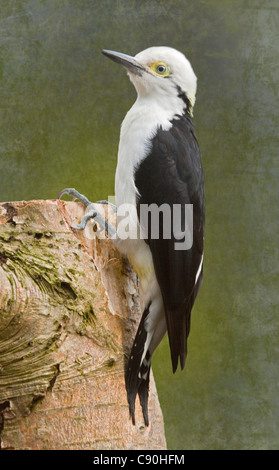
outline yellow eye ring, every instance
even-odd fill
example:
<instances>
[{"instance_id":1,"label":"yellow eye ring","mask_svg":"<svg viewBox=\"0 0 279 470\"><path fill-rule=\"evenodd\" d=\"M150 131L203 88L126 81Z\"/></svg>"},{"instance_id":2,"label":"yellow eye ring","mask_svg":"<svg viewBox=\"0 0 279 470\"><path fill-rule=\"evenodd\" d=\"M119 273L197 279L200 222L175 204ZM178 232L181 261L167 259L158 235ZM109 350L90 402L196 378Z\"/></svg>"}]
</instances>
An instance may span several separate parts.
<instances>
[{"instance_id":1,"label":"yellow eye ring","mask_svg":"<svg viewBox=\"0 0 279 470\"><path fill-rule=\"evenodd\" d=\"M168 65L161 61L158 61L150 65L151 70L161 77L168 77L170 74L170 70L168 66Z\"/></svg>"}]
</instances>

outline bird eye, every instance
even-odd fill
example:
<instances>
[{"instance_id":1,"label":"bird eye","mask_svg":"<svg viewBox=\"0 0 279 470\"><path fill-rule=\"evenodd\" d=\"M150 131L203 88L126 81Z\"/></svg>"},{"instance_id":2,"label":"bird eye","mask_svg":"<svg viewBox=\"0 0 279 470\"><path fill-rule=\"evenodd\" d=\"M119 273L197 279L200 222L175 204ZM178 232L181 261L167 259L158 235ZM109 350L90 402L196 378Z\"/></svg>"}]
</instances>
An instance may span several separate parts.
<instances>
[{"instance_id":1,"label":"bird eye","mask_svg":"<svg viewBox=\"0 0 279 470\"><path fill-rule=\"evenodd\" d=\"M152 70L157 74L163 77L166 77L170 75L170 71L168 66L164 62L158 61L160 62L156 62L150 65L151 70Z\"/></svg>"},{"instance_id":2,"label":"bird eye","mask_svg":"<svg viewBox=\"0 0 279 470\"><path fill-rule=\"evenodd\" d=\"M156 71L161 74L164 74L166 71L166 66L162 64L160 66L159 64L156 68Z\"/></svg>"}]
</instances>

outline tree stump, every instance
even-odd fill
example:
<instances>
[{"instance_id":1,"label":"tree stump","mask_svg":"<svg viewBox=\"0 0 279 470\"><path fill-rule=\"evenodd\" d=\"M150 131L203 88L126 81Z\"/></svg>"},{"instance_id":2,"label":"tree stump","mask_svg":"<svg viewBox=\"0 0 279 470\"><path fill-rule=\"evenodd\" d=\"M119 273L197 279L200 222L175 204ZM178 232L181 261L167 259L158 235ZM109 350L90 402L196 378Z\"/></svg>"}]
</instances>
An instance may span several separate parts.
<instances>
[{"instance_id":1,"label":"tree stump","mask_svg":"<svg viewBox=\"0 0 279 470\"><path fill-rule=\"evenodd\" d=\"M145 428L140 406L137 400L135 427L130 421L124 379L124 356L128 354L141 316L137 278L128 261L119 253L110 240L88 237L83 233L71 229L69 223L78 224L84 212L84 207L79 203L54 200L0 203L0 425L1 449L156 449L166 449L163 420L154 382L151 376L149 407L150 425ZM102 205L104 213L111 209Z\"/></svg>"}]
</instances>

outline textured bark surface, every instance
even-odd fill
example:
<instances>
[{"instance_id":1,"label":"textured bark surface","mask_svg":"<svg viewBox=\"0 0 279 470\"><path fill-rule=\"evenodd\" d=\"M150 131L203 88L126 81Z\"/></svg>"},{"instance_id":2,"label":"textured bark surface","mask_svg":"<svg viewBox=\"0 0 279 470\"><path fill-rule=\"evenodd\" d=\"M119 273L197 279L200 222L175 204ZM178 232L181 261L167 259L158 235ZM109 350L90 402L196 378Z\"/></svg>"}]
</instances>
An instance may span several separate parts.
<instances>
[{"instance_id":1,"label":"textured bark surface","mask_svg":"<svg viewBox=\"0 0 279 470\"><path fill-rule=\"evenodd\" d=\"M50 200L6 203L0 204L0 424L1 448L36 449L165 449L164 425L153 378L151 378L149 411L150 417L150 427L145 428L138 401L136 413L136 426L132 425L129 415L124 382L124 354L128 354L140 317L140 309L136 276L127 260L121 256L109 240L95 238L92 223L84 234L70 229L69 223L77 224L84 213L81 203ZM111 210L103 206L102 211Z\"/></svg>"}]
</instances>

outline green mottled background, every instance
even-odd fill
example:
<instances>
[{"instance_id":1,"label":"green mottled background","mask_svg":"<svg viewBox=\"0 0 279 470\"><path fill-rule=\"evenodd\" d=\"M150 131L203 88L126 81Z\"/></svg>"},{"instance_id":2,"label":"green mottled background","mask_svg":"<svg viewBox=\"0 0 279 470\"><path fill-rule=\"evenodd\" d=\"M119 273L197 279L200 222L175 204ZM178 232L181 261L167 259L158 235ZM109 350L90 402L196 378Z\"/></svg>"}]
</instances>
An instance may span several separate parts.
<instances>
[{"instance_id":1,"label":"green mottled background","mask_svg":"<svg viewBox=\"0 0 279 470\"><path fill-rule=\"evenodd\" d=\"M0 17L0 201L55 198L63 187L75 187L92 199L106 198L114 193L114 178L120 122L136 97L124 71L100 54L102 48L118 50L132 55L151 45L168 45L183 51L190 60L198 77L198 93L195 111L195 125L203 154L206 183L206 246L204 283L193 312L188 358L185 371L172 376L167 339L158 349L152 363L164 416L168 449L279 449L279 378L278 305L279 301L278 250L279 162L278 158L279 0L1 0Z\"/></svg>"}]
</instances>

